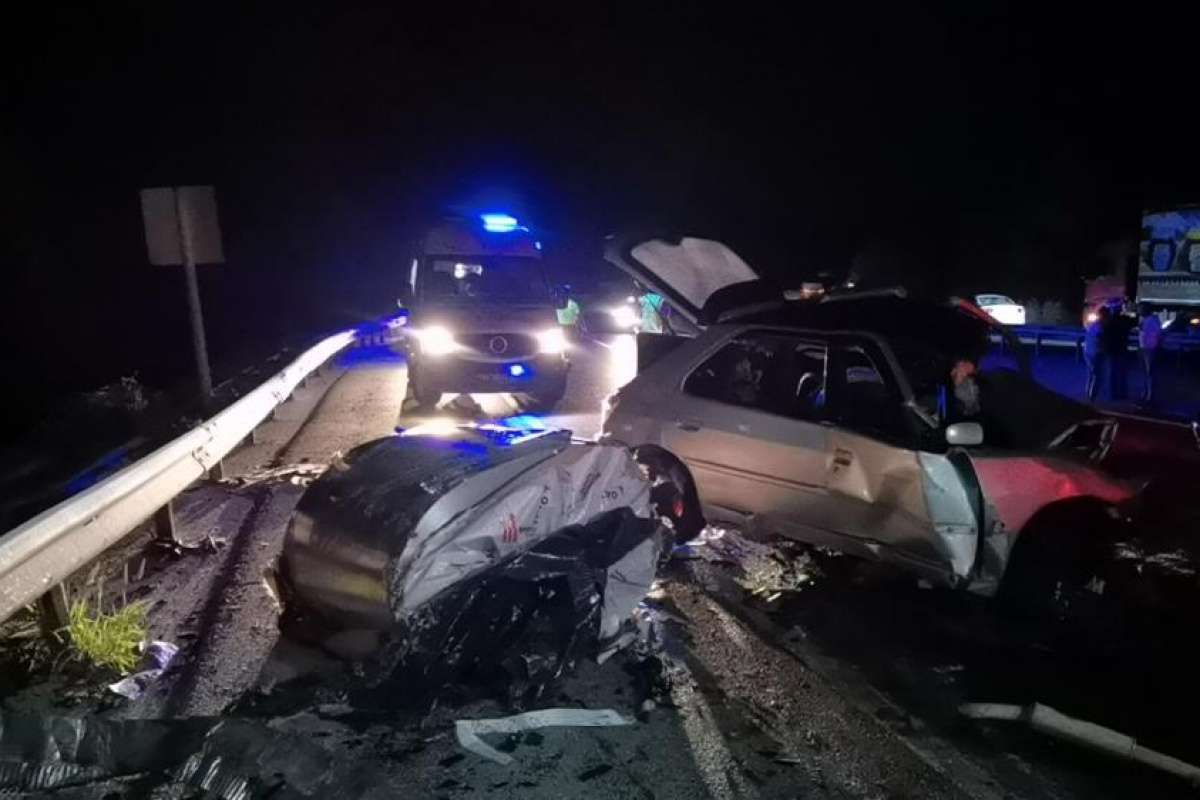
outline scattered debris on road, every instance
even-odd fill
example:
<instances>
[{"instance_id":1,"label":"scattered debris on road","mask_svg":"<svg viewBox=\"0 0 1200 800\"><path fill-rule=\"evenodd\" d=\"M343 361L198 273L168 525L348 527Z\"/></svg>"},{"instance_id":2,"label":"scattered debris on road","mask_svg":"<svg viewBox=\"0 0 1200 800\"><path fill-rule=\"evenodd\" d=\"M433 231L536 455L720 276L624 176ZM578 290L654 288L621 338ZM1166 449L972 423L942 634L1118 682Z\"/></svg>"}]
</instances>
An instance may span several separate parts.
<instances>
[{"instance_id":1,"label":"scattered debris on road","mask_svg":"<svg viewBox=\"0 0 1200 800\"><path fill-rule=\"evenodd\" d=\"M178 647L171 643L160 641L153 641L143 647L142 669L108 686L109 690L119 695L135 700L142 696L150 684L161 676L178 653Z\"/></svg>"},{"instance_id":2,"label":"scattered debris on road","mask_svg":"<svg viewBox=\"0 0 1200 800\"><path fill-rule=\"evenodd\" d=\"M480 736L494 734L515 734L546 727L599 727L632 725L634 721L623 716L611 709L600 710L565 708L553 708L536 710L500 719L456 720L455 733L460 746L484 758L506 765L513 763L513 758L486 744Z\"/></svg>"},{"instance_id":3,"label":"scattered debris on road","mask_svg":"<svg viewBox=\"0 0 1200 800\"><path fill-rule=\"evenodd\" d=\"M1182 549L1160 550L1156 552L1140 541L1132 540L1118 543L1114 546L1114 556L1118 562L1126 562L1133 565L1139 575L1144 573L1189 578L1198 574L1194 555Z\"/></svg>"},{"instance_id":4,"label":"scattered debris on road","mask_svg":"<svg viewBox=\"0 0 1200 800\"><path fill-rule=\"evenodd\" d=\"M177 539L171 540L155 540L152 546L168 551L175 556L179 557L185 554L195 555L214 554L220 551L227 543L227 539L207 533L203 538L193 542L182 542Z\"/></svg>"},{"instance_id":5,"label":"scattered debris on road","mask_svg":"<svg viewBox=\"0 0 1200 800\"><path fill-rule=\"evenodd\" d=\"M249 486L267 482L288 483L298 486L308 486L329 468L328 464L318 463L301 462L301 463L267 466L261 466L241 475L221 480L223 484L239 487Z\"/></svg>"},{"instance_id":6,"label":"scattered debris on road","mask_svg":"<svg viewBox=\"0 0 1200 800\"><path fill-rule=\"evenodd\" d=\"M152 786L190 786L222 800L245 800L279 794L296 798L367 797L383 782L356 765L354 775L342 768L330 753L304 736L282 732L255 721L201 717L173 720L115 720L96 717L63 717L0 712L0 792L29 792L80 787L95 787L97 796L129 796L118 790L137 777L142 792Z\"/></svg>"},{"instance_id":7,"label":"scattered debris on road","mask_svg":"<svg viewBox=\"0 0 1200 800\"><path fill-rule=\"evenodd\" d=\"M798 552L751 540L734 530L710 526L705 528L694 540L675 546L672 557L686 559L701 559L709 562L730 564L739 568L741 574L735 581L750 594L769 603L778 600L784 593L800 591L821 574L809 551Z\"/></svg>"}]
</instances>

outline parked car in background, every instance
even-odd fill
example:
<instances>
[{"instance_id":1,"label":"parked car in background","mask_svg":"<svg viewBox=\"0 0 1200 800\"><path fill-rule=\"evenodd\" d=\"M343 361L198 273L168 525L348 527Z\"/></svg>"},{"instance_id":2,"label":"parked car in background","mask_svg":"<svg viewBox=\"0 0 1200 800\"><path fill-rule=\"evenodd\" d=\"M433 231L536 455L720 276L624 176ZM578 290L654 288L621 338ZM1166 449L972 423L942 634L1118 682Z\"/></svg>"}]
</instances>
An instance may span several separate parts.
<instances>
[{"instance_id":1,"label":"parked car in background","mask_svg":"<svg viewBox=\"0 0 1200 800\"><path fill-rule=\"evenodd\" d=\"M976 305L997 321L1005 325L1026 325L1026 311L1025 307L1006 296L997 294L980 294L975 297Z\"/></svg>"},{"instance_id":2,"label":"parked car in background","mask_svg":"<svg viewBox=\"0 0 1200 800\"><path fill-rule=\"evenodd\" d=\"M683 536L694 535L709 520L763 529L863 557L895 563L936 584L1007 597L1026 610L1055 613L1096 587L1091 570L1103 546L1116 538L1123 507L1137 496L1136 484L1110 473L1102 464L1118 435L1119 422L1038 386L1022 367L987 368L991 336L1009 334L979 309L964 301L917 301L891 290L789 303L720 242L683 238L611 244L609 258L661 294L701 332L693 337L639 337L639 375L606 401L602 437L632 446L655 478L676 485L682 498L672 516Z\"/></svg>"}]
</instances>

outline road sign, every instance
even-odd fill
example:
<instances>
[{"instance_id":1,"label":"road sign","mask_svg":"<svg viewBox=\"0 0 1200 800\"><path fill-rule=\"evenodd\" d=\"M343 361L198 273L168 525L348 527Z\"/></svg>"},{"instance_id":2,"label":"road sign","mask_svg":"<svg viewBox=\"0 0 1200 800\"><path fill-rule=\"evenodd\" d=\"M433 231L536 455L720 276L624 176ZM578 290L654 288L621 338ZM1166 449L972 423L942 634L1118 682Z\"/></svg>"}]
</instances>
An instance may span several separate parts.
<instances>
[{"instance_id":1,"label":"road sign","mask_svg":"<svg viewBox=\"0 0 1200 800\"><path fill-rule=\"evenodd\" d=\"M185 263L185 243L190 244L192 264L224 263L223 251L214 190L213 186L185 186L141 189L142 210L150 264L158 265L180 265Z\"/></svg>"},{"instance_id":2,"label":"road sign","mask_svg":"<svg viewBox=\"0 0 1200 800\"><path fill-rule=\"evenodd\" d=\"M154 265L182 265L185 271L189 312L201 394L206 403L212 397L212 386L195 265L207 263L220 263L224 261L214 190L212 186L184 186L142 189L140 194L149 260Z\"/></svg>"}]
</instances>

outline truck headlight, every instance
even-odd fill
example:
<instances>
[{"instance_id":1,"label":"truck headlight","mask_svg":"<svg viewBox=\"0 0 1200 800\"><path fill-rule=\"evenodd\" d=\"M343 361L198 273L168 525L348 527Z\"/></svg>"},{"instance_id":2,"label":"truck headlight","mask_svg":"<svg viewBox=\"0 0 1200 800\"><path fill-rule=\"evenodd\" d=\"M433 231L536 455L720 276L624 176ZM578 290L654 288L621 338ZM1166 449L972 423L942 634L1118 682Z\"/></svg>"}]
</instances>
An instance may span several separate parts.
<instances>
[{"instance_id":1,"label":"truck headlight","mask_svg":"<svg viewBox=\"0 0 1200 800\"><path fill-rule=\"evenodd\" d=\"M416 333L421 346L421 352L426 355L435 356L447 355L461 349L450 330L441 326L431 326Z\"/></svg>"},{"instance_id":2,"label":"truck headlight","mask_svg":"<svg viewBox=\"0 0 1200 800\"><path fill-rule=\"evenodd\" d=\"M561 328L553 328L539 332L536 335L539 347L539 352L543 354L559 354L564 352L567 348L567 340Z\"/></svg>"},{"instance_id":3,"label":"truck headlight","mask_svg":"<svg viewBox=\"0 0 1200 800\"><path fill-rule=\"evenodd\" d=\"M615 324L619 327L625 329L632 328L640 322L640 318L636 311L629 305L621 305L615 307L610 310L612 316Z\"/></svg>"}]
</instances>

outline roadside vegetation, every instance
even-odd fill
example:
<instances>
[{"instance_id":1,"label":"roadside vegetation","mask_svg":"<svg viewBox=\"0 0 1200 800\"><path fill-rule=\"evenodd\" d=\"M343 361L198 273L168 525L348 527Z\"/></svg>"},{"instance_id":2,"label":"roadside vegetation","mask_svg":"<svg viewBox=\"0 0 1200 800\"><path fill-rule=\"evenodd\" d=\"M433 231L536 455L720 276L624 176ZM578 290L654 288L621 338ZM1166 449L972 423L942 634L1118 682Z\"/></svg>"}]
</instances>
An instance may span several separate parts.
<instances>
[{"instance_id":1,"label":"roadside vegetation","mask_svg":"<svg viewBox=\"0 0 1200 800\"><path fill-rule=\"evenodd\" d=\"M76 657L86 660L98 667L113 669L123 675L130 673L136 668L140 659L140 648L147 635L147 608L143 603L134 602L108 613L99 608L93 613L85 600L78 600L71 604L67 629L70 645Z\"/></svg>"}]
</instances>

